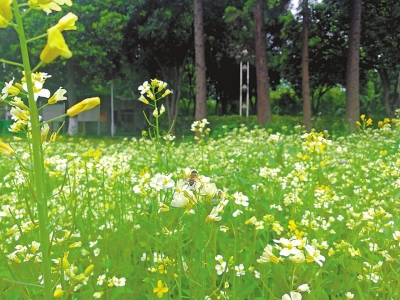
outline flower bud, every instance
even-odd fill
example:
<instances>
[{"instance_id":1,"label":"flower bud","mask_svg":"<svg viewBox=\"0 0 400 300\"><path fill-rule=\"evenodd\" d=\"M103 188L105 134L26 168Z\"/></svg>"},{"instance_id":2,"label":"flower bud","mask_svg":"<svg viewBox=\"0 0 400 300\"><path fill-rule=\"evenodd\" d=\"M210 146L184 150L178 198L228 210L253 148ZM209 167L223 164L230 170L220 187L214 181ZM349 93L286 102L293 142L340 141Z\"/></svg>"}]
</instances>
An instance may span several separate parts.
<instances>
[{"instance_id":1,"label":"flower bud","mask_svg":"<svg viewBox=\"0 0 400 300\"><path fill-rule=\"evenodd\" d=\"M56 289L53 295L54 298L59 298L63 297L64 293L65 292L61 289Z\"/></svg>"},{"instance_id":2,"label":"flower bud","mask_svg":"<svg viewBox=\"0 0 400 300\"><path fill-rule=\"evenodd\" d=\"M168 95L172 93L171 90L167 89L162 95L161 97L164 98Z\"/></svg>"},{"instance_id":3,"label":"flower bud","mask_svg":"<svg viewBox=\"0 0 400 300\"><path fill-rule=\"evenodd\" d=\"M8 145L3 142L0 141L0 153L4 155L9 156L13 155L13 154L15 151Z\"/></svg>"},{"instance_id":4,"label":"flower bud","mask_svg":"<svg viewBox=\"0 0 400 300\"><path fill-rule=\"evenodd\" d=\"M90 276L93 271L94 267L94 264L89 265L86 269L85 268L84 274L86 277Z\"/></svg>"},{"instance_id":5,"label":"flower bud","mask_svg":"<svg viewBox=\"0 0 400 300\"><path fill-rule=\"evenodd\" d=\"M70 264L67 258L68 257L68 253L64 253L64 257L62 259L62 266L64 270L67 270L70 266Z\"/></svg>"},{"instance_id":6,"label":"flower bud","mask_svg":"<svg viewBox=\"0 0 400 300\"><path fill-rule=\"evenodd\" d=\"M46 122L41 128L41 141L44 142L47 140L47 136L49 131L49 126Z\"/></svg>"},{"instance_id":7,"label":"flower bud","mask_svg":"<svg viewBox=\"0 0 400 300\"><path fill-rule=\"evenodd\" d=\"M99 105L100 103L100 98L98 97L94 97L92 98L88 98L76 104L67 110L67 115L71 117L73 117L83 112L84 111L89 110Z\"/></svg>"},{"instance_id":8,"label":"flower bud","mask_svg":"<svg viewBox=\"0 0 400 300\"><path fill-rule=\"evenodd\" d=\"M141 95L139 99L139 100L145 104L149 104L148 100L142 95Z\"/></svg>"}]
</instances>

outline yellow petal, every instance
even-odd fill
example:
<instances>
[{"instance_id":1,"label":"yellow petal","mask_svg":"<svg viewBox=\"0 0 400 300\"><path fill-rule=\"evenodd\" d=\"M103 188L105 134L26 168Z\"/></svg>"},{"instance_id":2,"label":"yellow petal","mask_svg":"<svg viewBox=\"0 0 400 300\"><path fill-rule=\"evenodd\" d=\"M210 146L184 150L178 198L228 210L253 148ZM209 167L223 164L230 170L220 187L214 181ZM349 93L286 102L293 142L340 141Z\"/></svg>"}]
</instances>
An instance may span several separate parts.
<instances>
[{"instance_id":1,"label":"yellow petal","mask_svg":"<svg viewBox=\"0 0 400 300\"><path fill-rule=\"evenodd\" d=\"M63 297L64 292L62 291L64 290L58 289L56 290L55 291L53 295L54 298L59 298Z\"/></svg>"},{"instance_id":2,"label":"yellow petal","mask_svg":"<svg viewBox=\"0 0 400 300\"><path fill-rule=\"evenodd\" d=\"M11 156L14 152L14 150L8 145L3 142L0 141L0 153L7 156Z\"/></svg>"},{"instance_id":3,"label":"yellow petal","mask_svg":"<svg viewBox=\"0 0 400 300\"><path fill-rule=\"evenodd\" d=\"M71 117L75 116L83 112L84 111L89 110L95 107L100 104L100 99L99 97L95 97L93 98L89 98L82 101L73 106L67 110L67 115Z\"/></svg>"},{"instance_id":4,"label":"yellow petal","mask_svg":"<svg viewBox=\"0 0 400 300\"><path fill-rule=\"evenodd\" d=\"M67 45L61 32L57 29L56 25L48 29L48 39L47 43L40 56L40 59L45 63L49 63L59 56L66 58L72 57L72 54Z\"/></svg>"},{"instance_id":5,"label":"yellow petal","mask_svg":"<svg viewBox=\"0 0 400 300\"><path fill-rule=\"evenodd\" d=\"M60 32L64 30L76 30L75 22L78 20L78 17L74 14L70 12L59 20L57 25L56 26L57 28Z\"/></svg>"},{"instance_id":6,"label":"yellow petal","mask_svg":"<svg viewBox=\"0 0 400 300\"><path fill-rule=\"evenodd\" d=\"M0 0L0 16L1 16L8 21L12 19L13 17L11 6L12 0Z\"/></svg>"},{"instance_id":7,"label":"yellow petal","mask_svg":"<svg viewBox=\"0 0 400 300\"><path fill-rule=\"evenodd\" d=\"M5 28L8 26L8 22L1 14L0 16L0 28Z\"/></svg>"}]
</instances>

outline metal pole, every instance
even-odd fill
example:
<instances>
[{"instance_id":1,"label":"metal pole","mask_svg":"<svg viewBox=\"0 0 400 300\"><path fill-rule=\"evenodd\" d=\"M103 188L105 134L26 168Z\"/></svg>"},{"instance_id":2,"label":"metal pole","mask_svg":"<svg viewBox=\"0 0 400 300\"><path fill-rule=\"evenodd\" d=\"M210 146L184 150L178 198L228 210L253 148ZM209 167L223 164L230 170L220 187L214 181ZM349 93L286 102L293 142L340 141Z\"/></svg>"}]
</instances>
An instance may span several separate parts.
<instances>
[{"instance_id":1,"label":"metal pole","mask_svg":"<svg viewBox=\"0 0 400 300\"><path fill-rule=\"evenodd\" d=\"M250 116L249 115L249 92L250 88L249 81L249 61L247 61L247 83L246 100L246 117Z\"/></svg>"},{"instance_id":2,"label":"metal pole","mask_svg":"<svg viewBox=\"0 0 400 300\"><path fill-rule=\"evenodd\" d=\"M242 61L240 61L240 105L239 103L240 116L242 116L242 90L243 78Z\"/></svg>"},{"instance_id":3,"label":"metal pole","mask_svg":"<svg viewBox=\"0 0 400 300\"><path fill-rule=\"evenodd\" d=\"M114 98L113 91L114 85L112 80L111 82L111 135L113 138L114 134Z\"/></svg>"}]
</instances>

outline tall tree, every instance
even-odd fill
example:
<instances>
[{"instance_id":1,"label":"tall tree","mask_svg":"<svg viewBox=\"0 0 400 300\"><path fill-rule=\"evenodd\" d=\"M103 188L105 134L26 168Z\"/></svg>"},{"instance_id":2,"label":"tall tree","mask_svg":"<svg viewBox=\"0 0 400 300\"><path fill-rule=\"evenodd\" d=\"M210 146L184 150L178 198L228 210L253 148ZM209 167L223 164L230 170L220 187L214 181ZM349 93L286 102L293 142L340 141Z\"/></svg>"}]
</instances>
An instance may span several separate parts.
<instances>
[{"instance_id":1,"label":"tall tree","mask_svg":"<svg viewBox=\"0 0 400 300\"><path fill-rule=\"evenodd\" d=\"M308 0L303 0L302 7L303 18L302 27L302 85L303 107L303 122L307 132L311 132L311 106L310 95L309 72L309 57L308 42L309 38L308 34L309 30L309 13Z\"/></svg>"},{"instance_id":2,"label":"tall tree","mask_svg":"<svg viewBox=\"0 0 400 300\"><path fill-rule=\"evenodd\" d=\"M271 109L269 93L269 81L266 48L265 26L264 21L264 0L257 0L254 9L253 13L254 17L255 37L255 52L256 66L257 88L257 111L258 123L261 125L265 125L266 123L271 121Z\"/></svg>"},{"instance_id":3,"label":"tall tree","mask_svg":"<svg viewBox=\"0 0 400 300\"><path fill-rule=\"evenodd\" d=\"M361 26L361 22L362 0L353 0L353 9L349 37L349 48L347 62L346 85L346 118L349 125L350 130L353 130L356 126L356 121L359 117L360 113L359 84L359 72L360 48Z\"/></svg>"},{"instance_id":4,"label":"tall tree","mask_svg":"<svg viewBox=\"0 0 400 300\"><path fill-rule=\"evenodd\" d=\"M204 36L203 17L203 0L194 0L194 29L195 51L196 75L196 104L195 119L200 120L206 117L206 99L207 95L206 82L206 73L205 50Z\"/></svg>"}]
</instances>

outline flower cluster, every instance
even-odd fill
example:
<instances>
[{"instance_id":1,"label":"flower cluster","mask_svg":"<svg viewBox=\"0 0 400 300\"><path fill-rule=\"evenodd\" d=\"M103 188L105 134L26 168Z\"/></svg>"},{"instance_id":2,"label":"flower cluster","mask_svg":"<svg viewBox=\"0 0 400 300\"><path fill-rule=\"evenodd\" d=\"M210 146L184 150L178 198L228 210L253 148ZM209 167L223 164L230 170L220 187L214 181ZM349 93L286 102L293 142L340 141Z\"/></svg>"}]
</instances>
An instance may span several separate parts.
<instances>
[{"instance_id":1,"label":"flower cluster","mask_svg":"<svg viewBox=\"0 0 400 300\"><path fill-rule=\"evenodd\" d=\"M218 190L215 184L210 182L210 178L202 175L198 176L191 185L186 178L190 177L191 170L187 167L184 172L185 179L181 179L177 181L173 198L171 205L175 207L182 207L193 213L192 208L195 204L203 202L203 201L210 202ZM216 213L214 211L214 216Z\"/></svg>"},{"instance_id":2,"label":"flower cluster","mask_svg":"<svg viewBox=\"0 0 400 300\"><path fill-rule=\"evenodd\" d=\"M196 133L198 133L199 134L195 136L195 140L202 142L204 141L206 136L208 136L211 130L209 129L211 128L206 128L207 125L210 124L207 120L208 119L203 119L199 121L194 121L191 126L191 131L193 131Z\"/></svg>"},{"instance_id":3,"label":"flower cluster","mask_svg":"<svg viewBox=\"0 0 400 300\"><path fill-rule=\"evenodd\" d=\"M165 108L163 104L159 108L157 105L157 101L164 98L173 92L169 89L166 89L167 83L157 79L152 79L151 82L145 81L138 89L141 95L139 100L147 105L154 106L153 117L158 118L165 112Z\"/></svg>"},{"instance_id":4,"label":"flower cluster","mask_svg":"<svg viewBox=\"0 0 400 300\"><path fill-rule=\"evenodd\" d=\"M16 133L29 130L31 126L30 120L31 114L31 108L28 107L27 100L28 85L26 76L21 78L21 82L14 82L15 78L13 78L10 82L6 82L4 87L1 92L2 96L1 99L12 107L10 111L11 117L14 122L10 127L8 131ZM44 88L44 85L47 79L52 76L43 72L37 72L32 74L31 75L31 83L33 87L35 101L37 101L39 97L48 98L47 105L55 104L60 101L67 100L65 96L66 90L61 87L51 96L50 91ZM96 97L83 100L67 110L66 115L72 117L84 111L89 110L100 104L100 99L97 97ZM45 141L49 128L46 122L41 126L42 137L42 141ZM24 100L20 98L24 96Z\"/></svg>"},{"instance_id":5,"label":"flower cluster","mask_svg":"<svg viewBox=\"0 0 400 300\"><path fill-rule=\"evenodd\" d=\"M373 120L370 118L366 119L366 117L363 113L360 117L361 123L360 121L356 121L356 125L362 130L365 130L365 128L372 125L373 124Z\"/></svg>"},{"instance_id":6,"label":"flower cluster","mask_svg":"<svg viewBox=\"0 0 400 300\"><path fill-rule=\"evenodd\" d=\"M300 264L305 262L310 263L315 262L322 267L325 260L325 258L315 246L308 244L306 238L300 240L295 236L289 239L281 238L278 240L274 239L275 244L274 246L268 245L264 248L264 251L260 258L256 261L259 263L272 262L277 264L287 258L291 261L296 264ZM275 249L279 250L280 257L277 257L273 252L274 248Z\"/></svg>"},{"instance_id":7,"label":"flower cluster","mask_svg":"<svg viewBox=\"0 0 400 300\"><path fill-rule=\"evenodd\" d=\"M327 146L332 144L332 142L331 141L324 138L324 133L320 133L313 132L309 133L306 133L301 136L305 141L302 144L302 149L311 153L323 154Z\"/></svg>"}]
</instances>

